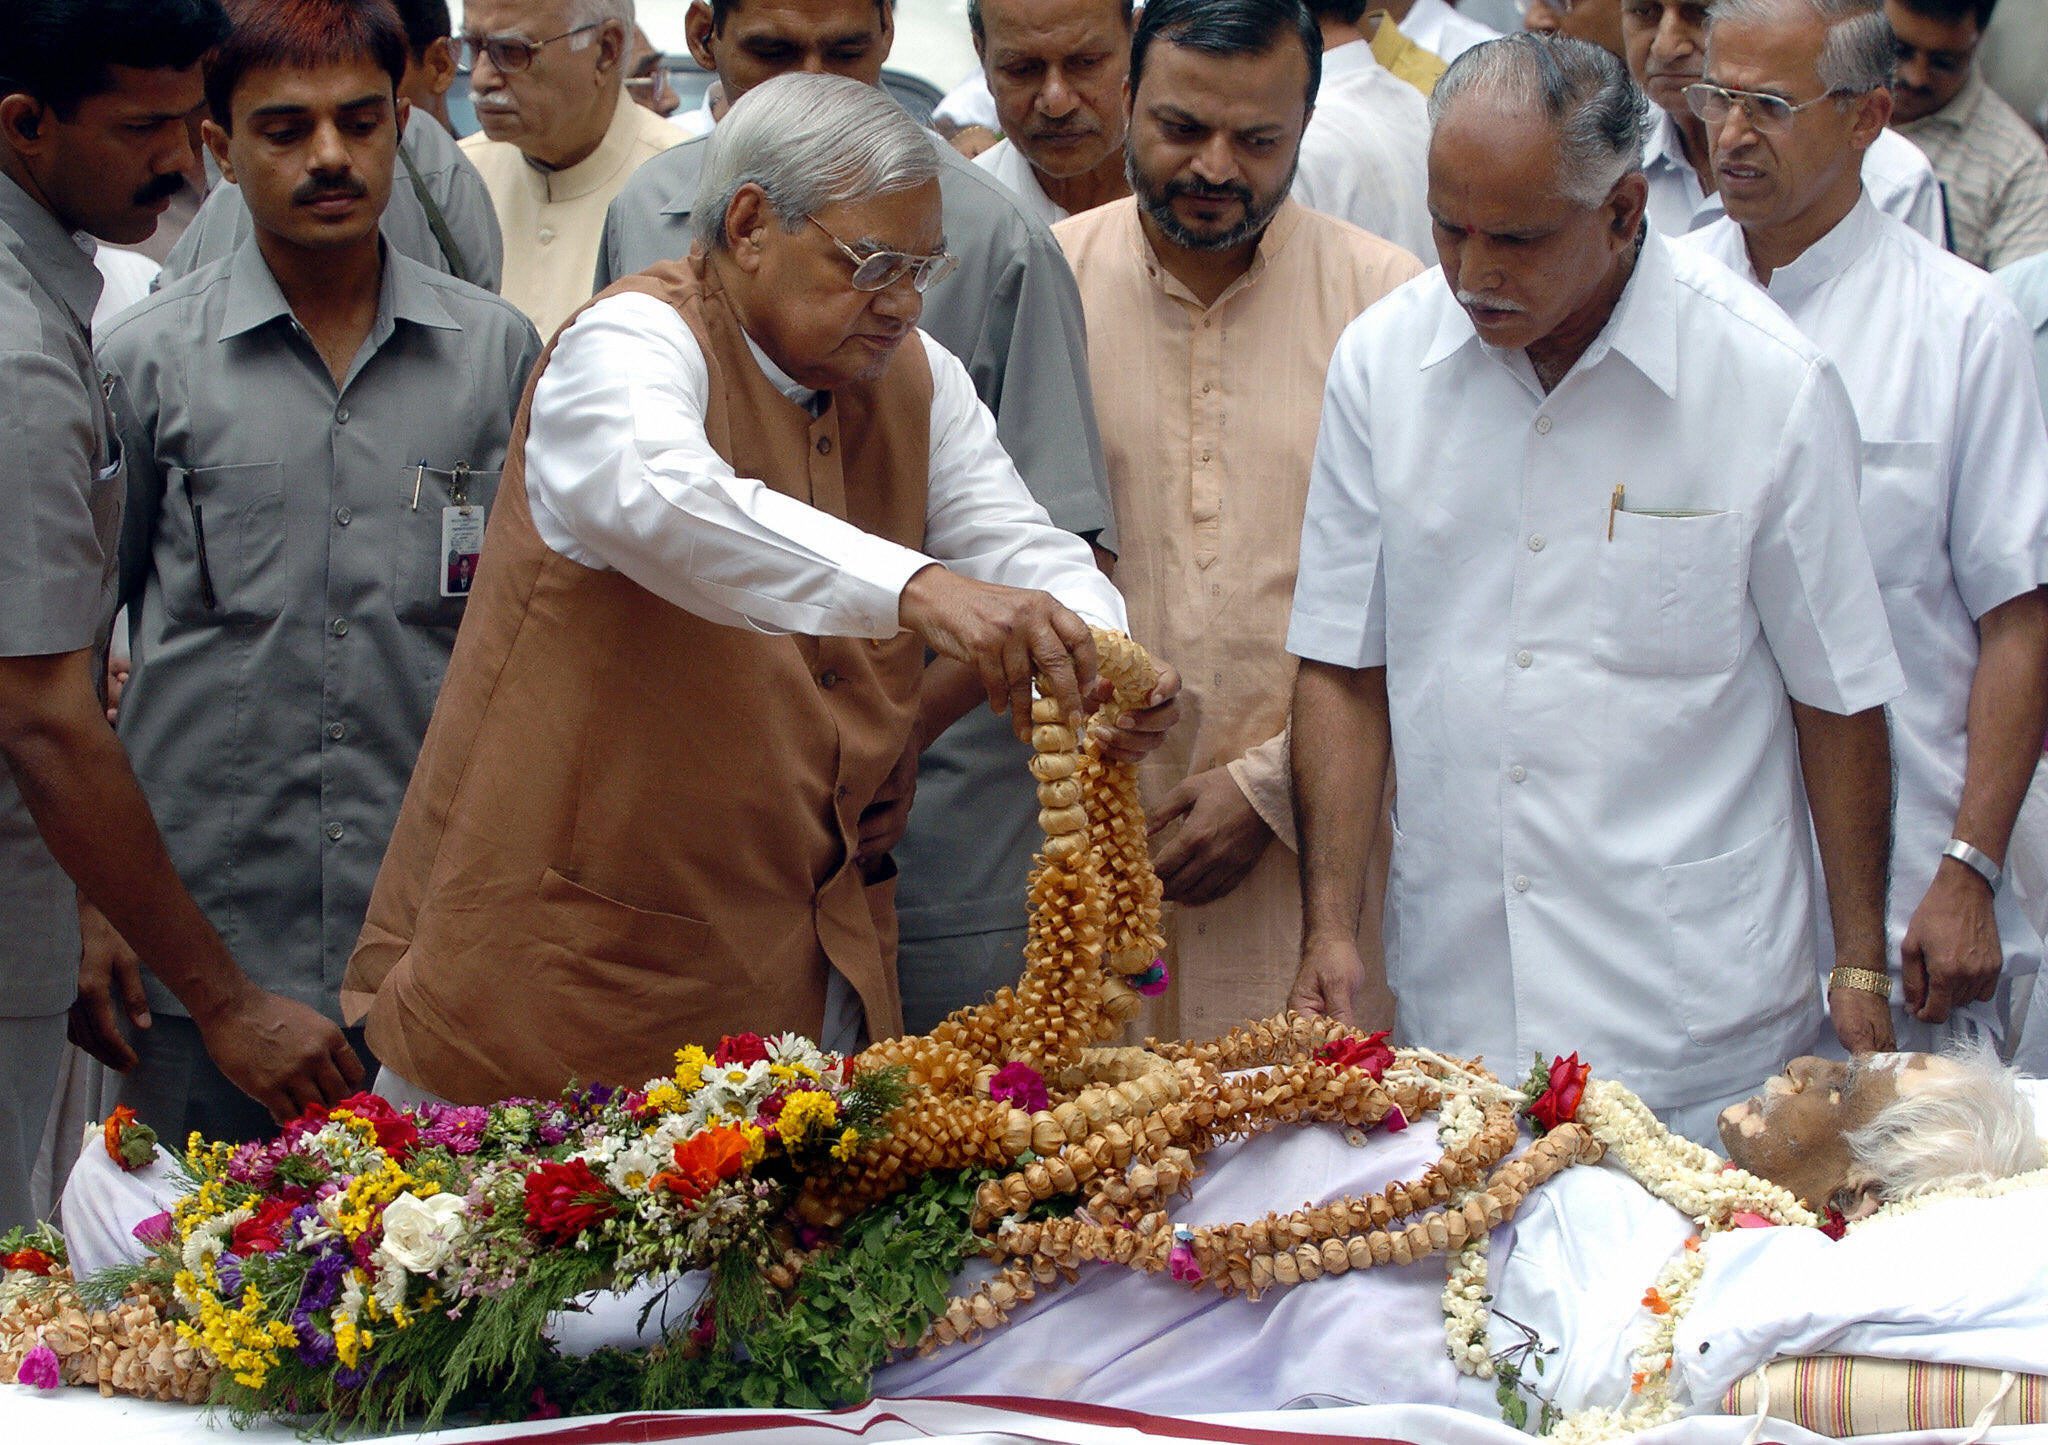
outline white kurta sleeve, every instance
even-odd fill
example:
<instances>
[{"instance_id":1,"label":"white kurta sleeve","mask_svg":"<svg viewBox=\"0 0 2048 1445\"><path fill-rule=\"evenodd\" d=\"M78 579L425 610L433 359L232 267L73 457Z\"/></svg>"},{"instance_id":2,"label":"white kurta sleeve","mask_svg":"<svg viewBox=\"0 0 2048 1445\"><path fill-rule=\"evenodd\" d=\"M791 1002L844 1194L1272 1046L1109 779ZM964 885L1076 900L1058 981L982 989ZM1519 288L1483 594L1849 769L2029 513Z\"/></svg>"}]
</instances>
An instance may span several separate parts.
<instances>
[{"instance_id":1,"label":"white kurta sleeve","mask_svg":"<svg viewBox=\"0 0 2048 1445\"><path fill-rule=\"evenodd\" d=\"M1789 411L1770 483L1764 490L1751 549L1750 594L1791 698L1843 716L1863 711L1899 696L1905 689L1864 536L1857 503L1860 442L1849 397L1832 364L1817 360L1810 368Z\"/></svg>"},{"instance_id":2,"label":"white kurta sleeve","mask_svg":"<svg viewBox=\"0 0 2048 1445\"><path fill-rule=\"evenodd\" d=\"M1129 627L1122 597L1097 567L1087 542L1053 525L1048 514L1032 497L998 439L995 420L976 394L966 369L950 352L920 332L931 367L934 385L931 425L931 464L926 549L931 558L974 580L1045 591L1092 624L1121 631Z\"/></svg>"},{"instance_id":3,"label":"white kurta sleeve","mask_svg":"<svg viewBox=\"0 0 2048 1445\"><path fill-rule=\"evenodd\" d=\"M1341 337L1330 364L1305 513L1299 568L1287 641L1287 651L1301 658L1354 668L1386 665L1385 585L1380 508L1373 471L1368 420L1367 380L1362 362L1370 313L1354 321Z\"/></svg>"},{"instance_id":4,"label":"white kurta sleeve","mask_svg":"<svg viewBox=\"0 0 2048 1445\"><path fill-rule=\"evenodd\" d=\"M737 473L712 448L704 429L709 374L695 337L673 308L650 296L623 293L587 308L561 338L535 392L525 456L528 499L543 542L582 565L619 571L661 597L710 620L772 632L886 638L899 632L898 599L905 581L931 560Z\"/></svg>"},{"instance_id":5,"label":"white kurta sleeve","mask_svg":"<svg viewBox=\"0 0 2048 1445\"><path fill-rule=\"evenodd\" d=\"M2031 353L2032 339L2017 314L2002 303L1985 309L1965 359L1956 428L1948 548L1958 590L1973 619L2048 582L2048 429L2041 414Z\"/></svg>"}]
</instances>

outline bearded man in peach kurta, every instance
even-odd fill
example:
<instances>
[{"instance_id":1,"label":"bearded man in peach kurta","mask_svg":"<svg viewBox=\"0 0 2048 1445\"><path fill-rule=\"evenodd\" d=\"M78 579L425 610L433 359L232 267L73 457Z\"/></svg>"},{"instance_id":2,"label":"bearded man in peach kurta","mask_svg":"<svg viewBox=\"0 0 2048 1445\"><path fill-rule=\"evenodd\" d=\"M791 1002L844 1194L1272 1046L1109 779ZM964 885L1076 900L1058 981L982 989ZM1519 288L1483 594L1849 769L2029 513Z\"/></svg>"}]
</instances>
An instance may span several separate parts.
<instances>
[{"instance_id":1,"label":"bearded man in peach kurta","mask_svg":"<svg viewBox=\"0 0 2048 1445\"><path fill-rule=\"evenodd\" d=\"M1204 1037L1283 1008L1300 946L1300 902L1285 731L1295 663L1283 647L1326 368L1340 334L1350 319L1423 268L1399 247L1286 199L1319 74L1322 42L1314 21L1287 0L1231 0L1227 6L1150 0L1133 41L1127 145L1134 196L1076 216L1055 228L1083 294L1098 417L1123 549L1115 572L1137 635L1180 664L1182 724L1140 770L1166 899L1167 960L1175 981L1145 1025L1164 1036Z\"/></svg>"}]
</instances>

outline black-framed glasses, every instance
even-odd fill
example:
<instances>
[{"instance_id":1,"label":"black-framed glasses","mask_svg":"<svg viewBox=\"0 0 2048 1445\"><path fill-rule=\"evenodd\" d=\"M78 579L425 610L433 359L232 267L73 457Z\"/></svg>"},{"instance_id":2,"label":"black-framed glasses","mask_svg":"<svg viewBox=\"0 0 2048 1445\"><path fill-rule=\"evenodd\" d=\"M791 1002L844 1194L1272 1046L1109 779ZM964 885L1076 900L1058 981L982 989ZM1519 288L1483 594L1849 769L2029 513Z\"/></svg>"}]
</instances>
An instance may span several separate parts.
<instances>
[{"instance_id":1,"label":"black-framed glasses","mask_svg":"<svg viewBox=\"0 0 2048 1445\"><path fill-rule=\"evenodd\" d=\"M518 36L504 35L485 36L466 34L460 38L460 68L467 72L473 72L480 57L487 56L495 69L502 73L516 73L528 70L532 65L536 52L549 45L601 28L603 22L593 22L542 40L530 41Z\"/></svg>"},{"instance_id":2,"label":"black-framed glasses","mask_svg":"<svg viewBox=\"0 0 2048 1445\"><path fill-rule=\"evenodd\" d=\"M1798 113L1847 93L1837 87L1809 101L1795 104L1775 95L1758 92L1729 89L1703 81L1686 87L1683 92L1688 107L1697 118L1709 125L1722 125L1738 105L1743 109L1751 126L1761 134L1780 135L1788 131Z\"/></svg>"},{"instance_id":3,"label":"black-framed glasses","mask_svg":"<svg viewBox=\"0 0 2048 1445\"><path fill-rule=\"evenodd\" d=\"M812 216L806 218L830 239L853 267L852 288L865 292L878 292L886 289L908 274L914 288L921 295L957 267L957 257L946 251L923 255L881 250L862 255Z\"/></svg>"}]
</instances>

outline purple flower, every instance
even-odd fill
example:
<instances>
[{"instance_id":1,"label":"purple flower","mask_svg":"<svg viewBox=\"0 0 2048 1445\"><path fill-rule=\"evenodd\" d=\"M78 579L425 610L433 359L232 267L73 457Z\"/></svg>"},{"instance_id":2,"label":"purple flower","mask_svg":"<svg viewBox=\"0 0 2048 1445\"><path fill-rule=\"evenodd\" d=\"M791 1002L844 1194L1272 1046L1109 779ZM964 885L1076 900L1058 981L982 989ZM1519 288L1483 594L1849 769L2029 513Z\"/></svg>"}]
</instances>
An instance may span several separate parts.
<instances>
[{"instance_id":1,"label":"purple flower","mask_svg":"<svg viewBox=\"0 0 2048 1445\"><path fill-rule=\"evenodd\" d=\"M1164 993L1170 984L1171 976L1163 958L1156 958L1149 968L1129 979L1130 985L1143 997L1156 997Z\"/></svg>"},{"instance_id":2,"label":"purple flower","mask_svg":"<svg viewBox=\"0 0 2048 1445\"><path fill-rule=\"evenodd\" d=\"M331 1308L340 1297L343 1280L349 1268L349 1260L345 1247L338 1241L331 1241L308 1267L301 1287L300 1306L307 1311Z\"/></svg>"},{"instance_id":3,"label":"purple flower","mask_svg":"<svg viewBox=\"0 0 2048 1445\"><path fill-rule=\"evenodd\" d=\"M220 1255L216 1265L221 1295L231 1298L239 1294L242 1288L241 1269L242 1262L240 1258L230 1253Z\"/></svg>"},{"instance_id":4,"label":"purple flower","mask_svg":"<svg viewBox=\"0 0 2048 1445\"><path fill-rule=\"evenodd\" d=\"M16 1379L18 1384L45 1390L55 1390L62 1385L61 1364L55 1352L48 1346L39 1342L20 1362Z\"/></svg>"},{"instance_id":5,"label":"purple flower","mask_svg":"<svg viewBox=\"0 0 2048 1445\"><path fill-rule=\"evenodd\" d=\"M1027 1063L1011 1062L996 1072L989 1084L990 1097L997 1102L1007 1102L1027 1112L1037 1112L1049 1108L1049 1096L1043 1077Z\"/></svg>"},{"instance_id":6,"label":"purple flower","mask_svg":"<svg viewBox=\"0 0 2048 1445\"><path fill-rule=\"evenodd\" d=\"M316 1369L324 1368L336 1360L334 1341L314 1323L304 1306L293 1313L291 1322L298 1339L293 1353L303 1365Z\"/></svg>"},{"instance_id":7,"label":"purple flower","mask_svg":"<svg viewBox=\"0 0 2048 1445\"><path fill-rule=\"evenodd\" d=\"M371 1372L368 1365L351 1368L345 1367L335 1371L333 1378L336 1387L343 1390L351 1390L359 1388L367 1382Z\"/></svg>"},{"instance_id":8,"label":"purple flower","mask_svg":"<svg viewBox=\"0 0 2048 1445\"><path fill-rule=\"evenodd\" d=\"M246 1143L237 1148L225 1170L229 1179L261 1189L268 1188L273 1181L281 1153L279 1144Z\"/></svg>"},{"instance_id":9,"label":"purple flower","mask_svg":"<svg viewBox=\"0 0 2048 1445\"><path fill-rule=\"evenodd\" d=\"M132 1237L147 1245L154 1246L170 1242L174 1232L172 1216L166 1211L148 1217L137 1223L131 1231Z\"/></svg>"}]
</instances>

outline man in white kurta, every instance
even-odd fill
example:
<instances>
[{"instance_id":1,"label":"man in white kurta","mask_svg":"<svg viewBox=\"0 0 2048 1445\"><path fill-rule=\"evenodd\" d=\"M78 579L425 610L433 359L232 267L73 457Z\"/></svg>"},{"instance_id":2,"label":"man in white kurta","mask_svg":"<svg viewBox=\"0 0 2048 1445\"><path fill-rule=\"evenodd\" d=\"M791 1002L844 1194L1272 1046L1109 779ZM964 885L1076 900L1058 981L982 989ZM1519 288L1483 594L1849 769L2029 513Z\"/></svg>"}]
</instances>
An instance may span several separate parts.
<instances>
[{"instance_id":1,"label":"man in white kurta","mask_svg":"<svg viewBox=\"0 0 2048 1445\"><path fill-rule=\"evenodd\" d=\"M1654 105L1642 162L1649 189L1648 218L1665 235L1681 235L1714 223L1725 213L1718 190L1705 190L1695 159L1705 160L1704 124L1692 115L1683 97L1684 87L1700 80L1707 7L1698 0L1636 0L1622 9L1623 35L1632 76ZM1878 209L1897 218L1937 245L1946 245L1946 217L1940 185L1924 152L1904 137L1888 130L1867 149L1863 162L1863 182Z\"/></svg>"},{"instance_id":2,"label":"man in white kurta","mask_svg":"<svg viewBox=\"0 0 2048 1445\"><path fill-rule=\"evenodd\" d=\"M1323 32L1325 48L1315 106L1302 138L1292 196L1301 205L1347 221L1418 255L1427 255L1431 242L1426 200L1427 105L1419 92L1381 65L1357 24L1363 15L1363 0L1317 0L1309 6Z\"/></svg>"},{"instance_id":3,"label":"man in white kurta","mask_svg":"<svg viewBox=\"0 0 2048 1445\"><path fill-rule=\"evenodd\" d=\"M1350 863L1330 840L1379 797L1378 769L1353 765L1343 748L1384 758L1389 732L1398 780L1387 952L1397 1034L1514 1071L1534 1054L1576 1050L1635 1089L1681 1131L1707 1137L1712 1101L1746 1090L1814 1042L1822 1028L1806 786L1836 892L1836 924L1874 964L1880 950L1884 748L1878 708L1903 688L1855 511L1855 421L1835 370L1753 287L1641 226L1641 178L1620 150L1607 202L1575 214L1543 115L1506 83L1459 85L1456 65L1435 92L1430 194L1446 264L1394 292L1349 327L1330 365L1288 646L1304 663L1295 699L1293 756L1310 913L1296 1004L1344 1013L1343 984L1367 981L1355 953L1339 959L1318 910ZM1529 233L1555 253L1580 224L1598 227L1620 290L1513 349L1488 341L1536 328L1546 292L1586 283L1550 262L1528 279ZM1506 46L1561 57L1613 117L1636 93L1613 56L1583 42L1510 37L1460 63ZM1346 727L1320 731L1310 688L1365 698ZM1576 326L1584 338L1564 373L1550 343ZM1862 779L1853 810L1841 809L1837 766Z\"/></svg>"},{"instance_id":4,"label":"man in white kurta","mask_svg":"<svg viewBox=\"0 0 2048 1445\"><path fill-rule=\"evenodd\" d=\"M1890 710L1897 771L1887 956L1904 989L1894 1000L1896 1034L1906 1048L1937 1048L1948 1032L1987 1036L2009 1048L2013 984L2038 972L2042 942L1998 872L2036 761L2048 700L2048 468L2048 442L2035 389L2029 334L1994 280L1879 212L1858 180L1858 159L1889 113L1888 54L1873 47L1867 91L1796 114L1784 135L1759 135L1739 105L1707 136L1717 158L1762 173L1757 184L1729 196L1730 216L1692 238L1700 250L1758 284L1838 366L1855 407L1862 440L1861 518L1909 691ZM1765 8L1712 21L1707 82L1803 98L1826 89L1818 76L1820 47L1845 21L1829 26L1798 0L1765 0Z\"/></svg>"}]
</instances>

